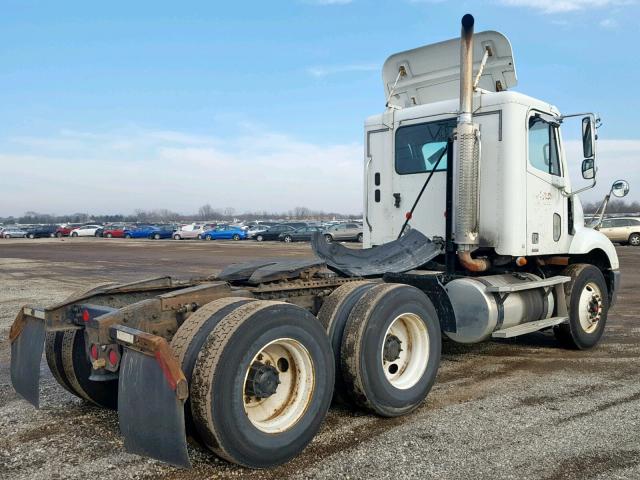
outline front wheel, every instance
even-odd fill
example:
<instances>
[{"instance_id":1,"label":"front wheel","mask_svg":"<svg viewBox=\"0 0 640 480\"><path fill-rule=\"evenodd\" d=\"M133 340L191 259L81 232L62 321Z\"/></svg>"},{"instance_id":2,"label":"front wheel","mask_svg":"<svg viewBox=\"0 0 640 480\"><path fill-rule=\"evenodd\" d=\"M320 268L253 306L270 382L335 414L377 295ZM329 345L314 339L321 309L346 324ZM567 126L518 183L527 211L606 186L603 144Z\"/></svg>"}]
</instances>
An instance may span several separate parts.
<instances>
[{"instance_id":1,"label":"front wheel","mask_svg":"<svg viewBox=\"0 0 640 480\"><path fill-rule=\"evenodd\" d=\"M234 463L253 468L266 468L284 463L296 456L309 444L319 429L327 413L333 393L334 371L332 350L321 325L311 313L296 305L270 301L254 301L240 306L220 320L208 336L196 361L190 390L192 411L196 428L205 444L218 455Z\"/></svg>"},{"instance_id":2,"label":"front wheel","mask_svg":"<svg viewBox=\"0 0 640 480\"><path fill-rule=\"evenodd\" d=\"M257 235L256 237L256 241L261 242L262 242L264 238L263 237L262 235Z\"/></svg>"},{"instance_id":3,"label":"front wheel","mask_svg":"<svg viewBox=\"0 0 640 480\"><path fill-rule=\"evenodd\" d=\"M363 241L363 235L361 232L359 235L358 233L357 240L360 243L364 242Z\"/></svg>"},{"instance_id":4,"label":"front wheel","mask_svg":"<svg viewBox=\"0 0 640 480\"><path fill-rule=\"evenodd\" d=\"M63 236L62 232L58 232L54 235L58 238L62 238Z\"/></svg>"},{"instance_id":5,"label":"front wheel","mask_svg":"<svg viewBox=\"0 0 640 480\"><path fill-rule=\"evenodd\" d=\"M155 240L159 240L161 238L160 234L157 233L153 235L153 239Z\"/></svg>"},{"instance_id":6,"label":"front wheel","mask_svg":"<svg viewBox=\"0 0 640 480\"><path fill-rule=\"evenodd\" d=\"M325 235L324 236L326 243L332 243L333 241L333 237L331 235L327 234Z\"/></svg>"},{"instance_id":7,"label":"front wheel","mask_svg":"<svg viewBox=\"0 0 640 480\"><path fill-rule=\"evenodd\" d=\"M212 240L212 236L210 235L205 235L205 240L210 241Z\"/></svg>"},{"instance_id":8,"label":"front wheel","mask_svg":"<svg viewBox=\"0 0 640 480\"><path fill-rule=\"evenodd\" d=\"M76 232L74 232L70 235L73 237L78 237L78 233Z\"/></svg>"},{"instance_id":9,"label":"front wheel","mask_svg":"<svg viewBox=\"0 0 640 480\"><path fill-rule=\"evenodd\" d=\"M235 241L239 241L240 239L240 235L238 234L234 234L232 238Z\"/></svg>"},{"instance_id":10,"label":"front wheel","mask_svg":"<svg viewBox=\"0 0 640 480\"><path fill-rule=\"evenodd\" d=\"M628 240L629 245L634 246L640 246L640 234L636 233L632 233L634 234L631 234Z\"/></svg>"},{"instance_id":11,"label":"front wheel","mask_svg":"<svg viewBox=\"0 0 640 480\"><path fill-rule=\"evenodd\" d=\"M35 237L36 236L32 233L30 233L26 236L30 239L34 239Z\"/></svg>"},{"instance_id":12,"label":"front wheel","mask_svg":"<svg viewBox=\"0 0 640 480\"><path fill-rule=\"evenodd\" d=\"M559 341L569 348L586 349L593 347L599 342L603 334L607 318L609 304L607 284L601 271L597 267L587 264L574 264L565 269L562 274L572 279L564 285L564 289L569 315L568 323L560 325L554 328L554 332Z\"/></svg>"},{"instance_id":13,"label":"front wheel","mask_svg":"<svg viewBox=\"0 0 640 480\"><path fill-rule=\"evenodd\" d=\"M174 240L180 240L181 238L182 237L178 234L176 234L173 236Z\"/></svg>"},{"instance_id":14,"label":"front wheel","mask_svg":"<svg viewBox=\"0 0 640 480\"><path fill-rule=\"evenodd\" d=\"M292 237L290 235L286 235L283 239L283 241L287 243L291 243L292 241Z\"/></svg>"},{"instance_id":15,"label":"front wheel","mask_svg":"<svg viewBox=\"0 0 640 480\"><path fill-rule=\"evenodd\" d=\"M113 237L112 233L107 233L106 237L108 238L112 238Z\"/></svg>"}]
</instances>

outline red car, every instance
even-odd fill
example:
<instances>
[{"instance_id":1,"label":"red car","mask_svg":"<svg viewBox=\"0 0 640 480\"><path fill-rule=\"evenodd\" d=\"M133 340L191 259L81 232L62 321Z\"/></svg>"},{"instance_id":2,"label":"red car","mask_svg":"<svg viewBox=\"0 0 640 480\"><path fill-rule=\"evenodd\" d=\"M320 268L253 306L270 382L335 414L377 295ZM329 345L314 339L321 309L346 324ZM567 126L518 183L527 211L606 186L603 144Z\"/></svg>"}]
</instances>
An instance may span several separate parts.
<instances>
[{"instance_id":1,"label":"red car","mask_svg":"<svg viewBox=\"0 0 640 480\"><path fill-rule=\"evenodd\" d=\"M113 226L105 227L102 233L102 236L108 238L124 238L124 229L125 227L121 225L111 225Z\"/></svg>"},{"instance_id":2,"label":"red car","mask_svg":"<svg viewBox=\"0 0 640 480\"><path fill-rule=\"evenodd\" d=\"M67 224L69 225L60 226L56 229L55 234L56 237L60 238L66 236L70 236L70 231L79 226L78 224Z\"/></svg>"}]
</instances>

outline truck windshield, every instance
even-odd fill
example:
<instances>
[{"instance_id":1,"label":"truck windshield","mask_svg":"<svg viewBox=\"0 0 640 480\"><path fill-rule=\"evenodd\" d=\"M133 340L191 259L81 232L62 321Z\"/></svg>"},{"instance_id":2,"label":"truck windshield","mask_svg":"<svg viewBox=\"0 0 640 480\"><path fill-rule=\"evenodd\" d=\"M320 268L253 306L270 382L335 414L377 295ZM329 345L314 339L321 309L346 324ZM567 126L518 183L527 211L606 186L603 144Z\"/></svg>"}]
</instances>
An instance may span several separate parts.
<instances>
[{"instance_id":1,"label":"truck windshield","mask_svg":"<svg viewBox=\"0 0 640 480\"><path fill-rule=\"evenodd\" d=\"M456 118L441 121L417 124L398 128L395 137L395 169L398 174L410 174L431 172L456 125ZM445 156L440 162L436 171L445 171L447 167L447 160Z\"/></svg>"}]
</instances>

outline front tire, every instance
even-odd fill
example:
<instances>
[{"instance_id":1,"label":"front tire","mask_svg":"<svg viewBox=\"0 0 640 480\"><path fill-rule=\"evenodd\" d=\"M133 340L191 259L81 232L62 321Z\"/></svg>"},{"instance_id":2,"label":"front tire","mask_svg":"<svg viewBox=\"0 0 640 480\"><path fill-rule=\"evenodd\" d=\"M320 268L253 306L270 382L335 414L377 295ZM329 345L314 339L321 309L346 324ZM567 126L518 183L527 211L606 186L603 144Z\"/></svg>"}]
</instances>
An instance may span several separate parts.
<instances>
[{"instance_id":1,"label":"front tire","mask_svg":"<svg viewBox=\"0 0 640 480\"><path fill-rule=\"evenodd\" d=\"M36 236L32 233L29 233L27 236L27 238L32 239L36 238L34 237Z\"/></svg>"},{"instance_id":2,"label":"front tire","mask_svg":"<svg viewBox=\"0 0 640 480\"><path fill-rule=\"evenodd\" d=\"M161 238L160 234L157 233L153 235L153 239L155 240L159 240Z\"/></svg>"},{"instance_id":3,"label":"front tire","mask_svg":"<svg viewBox=\"0 0 640 480\"><path fill-rule=\"evenodd\" d=\"M174 240L180 240L181 238L182 237L178 234L175 234L173 237Z\"/></svg>"},{"instance_id":4,"label":"front tire","mask_svg":"<svg viewBox=\"0 0 640 480\"><path fill-rule=\"evenodd\" d=\"M363 234L361 233L359 234L358 234L357 238L357 242L362 243L363 241Z\"/></svg>"},{"instance_id":5,"label":"front tire","mask_svg":"<svg viewBox=\"0 0 640 480\"><path fill-rule=\"evenodd\" d=\"M210 235L205 235L204 239L208 241L211 241L212 240L212 236Z\"/></svg>"},{"instance_id":6,"label":"front tire","mask_svg":"<svg viewBox=\"0 0 640 480\"><path fill-rule=\"evenodd\" d=\"M106 237L108 238L112 238L113 237L112 233L107 233Z\"/></svg>"},{"instance_id":7,"label":"front tire","mask_svg":"<svg viewBox=\"0 0 640 480\"><path fill-rule=\"evenodd\" d=\"M325 235L324 236L326 243L332 243L333 241L333 237L331 235L327 234Z\"/></svg>"},{"instance_id":8,"label":"front tire","mask_svg":"<svg viewBox=\"0 0 640 480\"><path fill-rule=\"evenodd\" d=\"M630 235L628 240L628 244L635 247L640 246L640 234L636 233L634 233Z\"/></svg>"},{"instance_id":9,"label":"front tire","mask_svg":"<svg viewBox=\"0 0 640 480\"><path fill-rule=\"evenodd\" d=\"M240 239L240 235L238 234L234 234L232 238L235 241L239 241Z\"/></svg>"},{"instance_id":10,"label":"front tire","mask_svg":"<svg viewBox=\"0 0 640 480\"><path fill-rule=\"evenodd\" d=\"M62 232L58 232L54 235L58 238L62 238L63 236Z\"/></svg>"},{"instance_id":11,"label":"front tire","mask_svg":"<svg viewBox=\"0 0 640 480\"><path fill-rule=\"evenodd\" d=\"M191 388L192 410L196 426L205 444L219 456L237 464L252 468L266 468L284 463L299 454L314 437L324 420L332 398L334 375L333 356L330 345L321 325L311 313L295 305L270 301L254 301L239 307L222 319L209 335L196 361Z\"/></svg>"},{"instance_id":12,"label":"front tire","mask_svg":"<svg viewBox=\"0 0 640 480\"><path fill-rule=\"evenodd\" d=\"M292 237L290 235L286 235L283 239L283 241L287 243L291 243L292 241Z\"/></svg>"},{"instance_id":13,"label":"front tire","mask_svg":"<svg viewBox=\"0 0 640 480\"><path fill-rule=\"evenodd\" d=\"M70 236L74 237L78 237L78 233L76 232L74 232L70 234L72 235Z\"/></svg>"},{"instance_id":14,"label":"front tire","mask_svg":"<svg viewBox=\"0 0 640 480\"><path fill-rule=\"evenodd\" d=\"M562 274L571 277L570 281L564 284L564 289L569 315L568 323L559 325L553 329L557 339L566 347L581 350L591 348L598 344L603 334L607 318L609 305L607 284L601 270L591 264L574 264L565 269Z\"/></svg>"},{"instance_id":15,"label":"front tire","mask_svg":"<svg viewBox=\"0 0 640 480\"><path fill-rule=\"evenodd\" d=\"M257 235L256 237L256 241L261 242L263 241L263 236L261 235Z\"/></svg>"},{"instance_id":16,"label":"front tire","mask_svg":"<svg viewBox=\"0 0 640 480\"><path fill-rule=\"evenodd\" d=\"M354 306L344 331L341 349L341 370L347 391L354 403L385 417L394 417L408 413L417 408L429 392L435 380L440 361L441 347L441 332L437 311L427 296L415 287L401 284L379 284L368 290Z\"/></svg>"}]
</instances>

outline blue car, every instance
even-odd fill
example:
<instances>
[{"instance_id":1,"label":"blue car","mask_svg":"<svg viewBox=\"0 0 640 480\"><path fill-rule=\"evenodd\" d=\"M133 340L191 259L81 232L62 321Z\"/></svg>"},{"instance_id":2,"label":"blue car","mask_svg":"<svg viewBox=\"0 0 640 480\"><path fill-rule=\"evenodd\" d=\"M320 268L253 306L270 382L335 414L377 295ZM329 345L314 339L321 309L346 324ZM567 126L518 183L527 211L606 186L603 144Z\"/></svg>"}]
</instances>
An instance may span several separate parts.
<instances>
[{"instance_id":1,"label":"blue car","mask_svg":"<svg viewBox=\"0 0 640 480\"><path fill-rule=\"evenodd\" d=\"M201 235L201 238L205 240L230 239L235 240L239 240L248 238L247 232L243 229L238 227L226 226L218 226L216 228L204 231Z\"/></svg>"},{"instance_id":2,"label":"blue car","mask_svg":"<svg viewBox=\"0 0 640 480\"><path fill-rule=\"evenodd\" d=\"M130 227L125 228L124 233L124 238L139 238L160 239L171 238L173 231L169 229L161 227L148 225L140 225L142 226Z\"/></svg>"}]
</instances>

